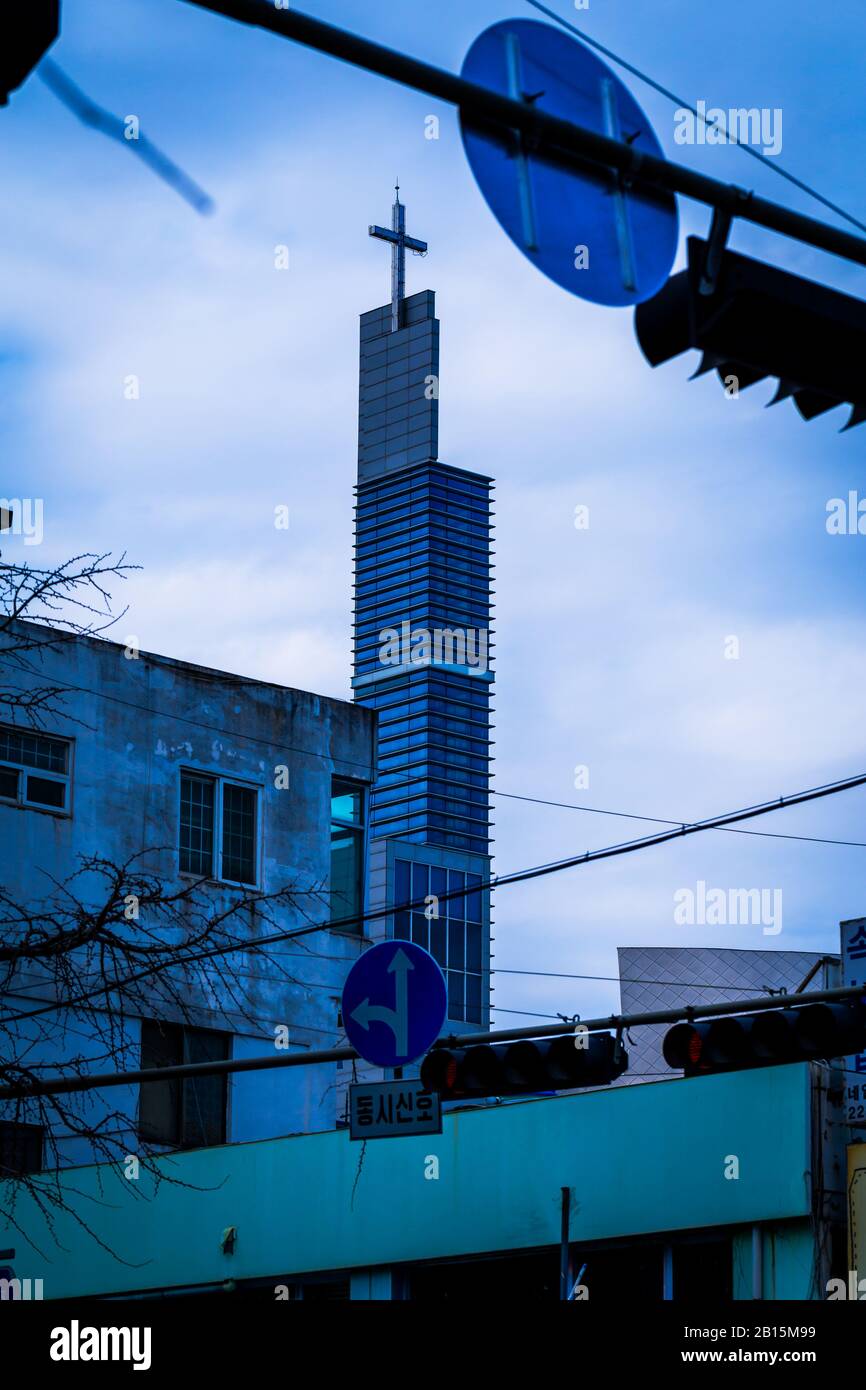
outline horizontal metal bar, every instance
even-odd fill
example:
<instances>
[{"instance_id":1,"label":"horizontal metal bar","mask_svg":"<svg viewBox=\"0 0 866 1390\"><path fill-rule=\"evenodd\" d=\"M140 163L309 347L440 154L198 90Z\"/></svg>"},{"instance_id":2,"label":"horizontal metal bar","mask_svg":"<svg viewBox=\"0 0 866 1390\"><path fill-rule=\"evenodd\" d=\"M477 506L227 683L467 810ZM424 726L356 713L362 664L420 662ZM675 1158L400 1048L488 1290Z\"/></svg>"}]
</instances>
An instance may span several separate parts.
<instances>
[{"instance_id":1,"label":"horizontal metal bar","mask_svg":"<svg viewBox=\"0 0 866 1390\"><path fill-rule=\"evenodd\" d=\"M188 4L266 30L451 103L478 121L521 133L537 150L616 170L637 183L674 192L861 265L866 265L866 239L759 197L745 188L715 180L682 165L640 152L633 147L538 110L536 106L511 99L448 72L291 9L277 9L271 0L184 0Z\"/></svg>"},{"instance_id":2,"label":"horizontal metal bar","mask_svg":"<svg viewBox=\"0 0 866 1390\"><path fill-rule=\"evenodd\" d=\"M31 1085L0 1087L0 1100L19 1099L37 1095L58 1094L212 1075L225 1075L250 1071L362 1060L352 1048L335 1048L269 1057L232 1059L71 1078L51 1077ZM646 1025L767 1010L798 1009L817 1002L839 1002L864 994L864 987L844 987L807 994L764 996L725 1004L691 1006L631 1015L615 1015L580 1021L580 1027L589 1032L618 1031ZM567 1034L578 1025L559 1022L555 1024L483 1033L474 1033L441 1037L430 1050L458 1048Z\"/></svg>"},{"instance_id":3,"label":"horizontal metal bar","mask_svg":"<svg viewBox=\"0 0 866 1390\"><path fill-rule=\"evenodd\" d=\"M613 1031L646 1025L779 1009L802 1008L808 1004L824 1002L839 1002L866 994L863 986L839 988L803 994L764 996L729 1003L692 1006L633 1015L615 1015L579 1021L581 1027L590 1032ZM569 1024L558 1023L540 1027L527 1027L497 1031L486 1035L461 1035L453 1037L440 1037L430 1049L465 1047L481 1042L496 1043L524 1039L557 1036L569 1031Z\"/></svg>"},{"instance_id":4,"label":"horizontal metal bar","mask_svg":"<svg viewBox=\"0 0 866 1390\"><path fill-rule=\"evenodd\" d=\"M252 1071L303 1065L323 1064L334 1061L355 1059L359 1056L349 1047L314 1051L308 1051L263 1057L180 1064L161 1068L147 1068L125 1072L98 1074L72 1078L50 1077L32 1084L12 1085L0 1088L0 1100L18 1099L30 1096L64 1093L215 1075L223 1075Z\"/></svg>"}]
</instances>

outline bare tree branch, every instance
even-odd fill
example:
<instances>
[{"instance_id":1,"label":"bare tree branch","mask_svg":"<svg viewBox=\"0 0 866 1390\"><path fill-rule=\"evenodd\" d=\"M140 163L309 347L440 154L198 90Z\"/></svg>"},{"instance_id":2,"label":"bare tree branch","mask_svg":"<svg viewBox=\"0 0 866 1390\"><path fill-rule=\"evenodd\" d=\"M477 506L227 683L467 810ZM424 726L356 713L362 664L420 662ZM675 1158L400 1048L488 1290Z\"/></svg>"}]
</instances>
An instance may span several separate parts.
<instances>
[{"instance_id":1,"label":"bare tree branch","mask_svg":"<svg viewBox=\"0 0 866 1390\"><path fill-rule=\"evenodd\" d=\"M21 1208L38 1211L55 1246L61 1248L60 1221L71 1221L105 1249L109 1248L83 1209L84 1199L64 1176L64 1149L77 1144L97 1166L101 1206L112 1206L101 1186L111 1170L121 1182L130 1157L158 1184L181 1181L166 1165L167 1146L142 1138L138 1109L139 1087L118 1090L121 1102L110 1103L96 1091L46 1095L33 1089L47 1075L74 1079L99 1071L135 1071L141 1066L141 1019L182 1026L244 1030L273 1040L277 1020L258 1017L260 976L249 968L254 959L266 957L268 985L301 986L280 957L257 940L298 917L310 922L327 898L321 887L287 885L272 893L240 888L216 897L206 880L176 880L173 851L156 845L117 862L98 854L80 855L73 871L61 878L50 868L28 863L26 901L0 878L0 1084L22 1091L20 1099L0 1102L0 1122L41 1127L45 1145L41 1173L21 1172L21 1164L0 1167L0 1213L33 1249L38 1249ZM0 721L38 730L46 717L74 718L67 708L70 688L42 670L46 655L80 639L102 637L127 611L114 612L110 585L137 567L109 554L82 553L57 566L42 568L0 562ZM135 1182L129 1184L136 1197L143 1195Z\"/></svg>"},{"instance_id":2,"label":"bare tree branch","mask_svg":"<svg viewBox=\"0 0 866 1390\"><path fill-rule=\"evenodd\" d=\"M0 700L0 719L41 728L43 717L58 712L65 688L49 680L31 689L30 679L40 680L42 661L47 653L81 637L100 637L120 620L128 610L112 611L111 580L122 580L139 567L126 562L125 552L115 559L110 553L82 553L60 564L41 569L22 563L0 563Z\"/></svg>"}]
</instances>

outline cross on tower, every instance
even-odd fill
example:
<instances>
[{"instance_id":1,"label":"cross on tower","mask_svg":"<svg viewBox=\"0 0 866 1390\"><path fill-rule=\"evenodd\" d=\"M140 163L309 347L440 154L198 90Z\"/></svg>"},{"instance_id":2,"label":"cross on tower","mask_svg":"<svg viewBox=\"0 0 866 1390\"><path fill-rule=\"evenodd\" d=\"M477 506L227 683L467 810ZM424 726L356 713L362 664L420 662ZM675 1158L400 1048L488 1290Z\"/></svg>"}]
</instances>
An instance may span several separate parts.
<instances>
[{"instance_id":1,"label":"cross on tower","mask_svg":"<svg viewBox=\"0 0 866 1390\"><path fill-rule=\"evenodd\" d=\"M399 197L399 184L396 184L396 199L392 207L392 226L391 230L375 225L370 225L368 229L369 235L390 243L391 247L392 313L392 332L398 331L401 326L401 311L402 301L405 295L405 253L407 248L416 254L426 254L428 248L427 243L408 236L405 227L405 206L401 204Z\"/></svg>"}]
</instances>

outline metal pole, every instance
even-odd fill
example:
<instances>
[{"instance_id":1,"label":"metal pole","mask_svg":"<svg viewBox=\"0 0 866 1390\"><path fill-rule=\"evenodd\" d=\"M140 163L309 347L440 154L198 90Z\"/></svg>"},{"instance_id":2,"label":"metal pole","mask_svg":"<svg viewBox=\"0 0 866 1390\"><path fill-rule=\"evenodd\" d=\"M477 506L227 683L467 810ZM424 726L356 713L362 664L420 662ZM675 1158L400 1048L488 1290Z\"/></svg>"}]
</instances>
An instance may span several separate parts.
<instances>
[{"instance_id":1,"label":"metal pole","mask_svg":"<svg viewBox=\"0 0 866 1390\"><path fill-rule=\"evenodd\" d=\"M511 99L443 70L291 9L278 9L269 0L184 0L188 4L266 30L451 103L479 123L521 133L537 151L583 168L587 164L615 169L637 183L676 192L763 227L866 266L866 240L765 199L744 188L712 179L684 166L640 152L633 147L538 110L535 106Z\"/></svg>"},{"instance_id":2,"label":"metal pole","mask_svg":"<svg viewBox=\"0 0 866 1390\"><path fill-rule=\"evenodd\" d=\"M673 1247L669 1244L665 1244L663 1251L663 1269L662 1273L663 1279L663 1301L674 1301L673 1254Z\"/></svg>"},{"instance_id":3,"label":"metal pole","mask_svg":"<svg viewBox=\"0 0 866 1390\"><path fill-rule=\"evenodd\" d=\"M580 1021L580 1026L589 1032L616 1031L642 1025L672 1022L783 1008L802 1008L806 1003L839 1002L866 994L866 986L848 987L805 994L754 998L730 1003L688 1006L674 1010L653 1011L638 1015L617 1015ZM550 1025L499 1030L486 1034L472 1034L441 1037L433 1044L431 1049L471 1046L481 1042L500 1042L557 1036L568 1031L568 1026L561 1022Z\"/></svg>"},{"instance_id":4,"label":"metal pole","mask_svg":"<svg viewBox=\"0 0 866 1390\"><path fill-rule=\"evenodd\" d=\"M760 1225L756 1224L752 1228L752 1300L763 1300L763 1255L762 1232Z\"/></svg>"},{"instance_id":5,"label":"metal pole","mask_svg":"<svg viewBox=\"0 0 866 1390\"><path fill-rule=\"evenodd\" d=\"M0 1088L0 1100L19 1099L41 1094L56 1094L209 1075L225 1075L240 1072L356 1060L360 1057L353 1049L346 1047L276 1056L196 1063L70 1078L52 1077L30 1084L8 1085ZM864 986L850 986L816 993L754 998L726 1004L693 1006L631 1015L617 1015L580 1021L580 1027L588 1032L619 1031L637 1026L768 1010L799 1009L813 1003L838 1002L864 995ZM550 1025L442 1037L433 1044L431 1050L563 1035L570 1031L565 1021Z\"/></svg>"},{"instance_id":6,"label":"metal pole","mask_svg":"<svg viewBox=\"0 0 866 1390\"><path fill-rule=\"evenodd\" d=\"M568 1301L570 1291L569 1286L569 1229L571 1192L570 1188L563 1186L561 1190L561 1233L560 1256L560 1301Z\"/></svg>"}]
</instances>

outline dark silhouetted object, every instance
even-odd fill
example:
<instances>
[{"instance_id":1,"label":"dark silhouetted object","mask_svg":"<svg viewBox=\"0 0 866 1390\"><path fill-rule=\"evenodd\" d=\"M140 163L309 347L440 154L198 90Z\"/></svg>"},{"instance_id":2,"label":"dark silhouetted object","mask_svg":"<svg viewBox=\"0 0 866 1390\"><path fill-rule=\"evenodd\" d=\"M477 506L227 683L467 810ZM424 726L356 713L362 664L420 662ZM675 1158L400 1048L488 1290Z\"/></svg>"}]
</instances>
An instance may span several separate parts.
<instances>
[{"instance_id":1,"label":"dark silhouetted object","mask_svg":"<svg viewBox=\"0 0 866 1390\"><path fill-rule=\"evenodd\" d=\"M481 1045L457 1050L435 1049L427 1055L421 1065L421 1079L427 1089L438 1091L443 1100L522 1095L610 1084L627 1069L628 1056L621 1042L608 1032L580 1036L570 1033L552 1038L497 1045Z\"/></svg>"},{"instance_id":2,"label":"dark silhouetted object","mask_svg":"<svg viewBox=\"0 0 866 1390\"><path fill-rule=\"evenodd\" d=\"M694 1023L678 1023L665 1034L662 1054L669 1067L683 1070L686 1077L807 1060L827 1060L860 1052L866 1045L866 1002L858 1000L850 1003L822 1003Z\"/></svg>"},{"instance_id":3,"label":"dark silhouetted object","mask_svg":"<svg viewBox=\"0 0 866 1390\"><path fill-rule=\"evenodd\" d=\"M43 1127L38 1125L5 1120L0 1122L0 1180L21 1177L42 1171L43 1161L44 1133Z\"/></svg>"},{"instance_id":4,"label":"dark silhouetted object","mask_svg":"<svg viewBox=\"0 0 866 1390\"><path fill-rule=\"evenodd\" d=\"M164 181L201 214L211 214L215 207L213 200L177 165L164 154L137 128L130 127L134 117L120 118L100 107L87 96L55 62L49 60L41 65L39 76L56 97L84 124L127 146L135 153Z\"/></svg>"},{"instance_id":5,"label":"dark silhouetted object","mask_svg":"<svg viewBox=\"0 0 866 1390\"><path fill-rule=\"evenodd\" d=\"M10 94L23 83L56 39L59 32L59 0L8 0L0 9L0 105L6 105Z\"/></svg>"},{"instance_id":6,"label":"dark silhouetted object","mask_svg":"<svg viewBox=\"0 0 866 1390\"><path fill-rule=\"evenodd\" d=\"M766 378L778 378L779 384L771 405L790 397L802 417L808 421L843 403L853 406L844 430L866 420L866 378L862 366L866 352L866 305L860 300L728 250L719 255L716 269L707 275L707 243L692 236L688 241L688 268L669 279L662 291L636 308L635 329L641 349L653 368L694 347L704 354L694 377L714 369L732 395Z\"/></svg>"}]
</instances>

